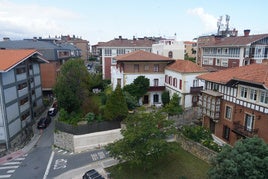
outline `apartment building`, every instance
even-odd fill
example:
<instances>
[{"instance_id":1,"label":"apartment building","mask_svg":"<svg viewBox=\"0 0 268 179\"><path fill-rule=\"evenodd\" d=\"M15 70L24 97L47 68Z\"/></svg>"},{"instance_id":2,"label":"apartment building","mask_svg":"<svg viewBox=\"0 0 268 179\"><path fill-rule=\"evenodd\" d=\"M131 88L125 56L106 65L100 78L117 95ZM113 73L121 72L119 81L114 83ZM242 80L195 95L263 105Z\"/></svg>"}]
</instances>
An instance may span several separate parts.
<instances>
[{"instance_id":1,"label":"apartment building","mask_svg":"<svg viewBox=\"0 0 268 179\"><path fill-rule=\"evenodd\" d=\"M153 53L164 56L175 59L184 59L184 50L185 50L183 41L178 41L174 38L169 38L171 39L163 39L158 42L159 43L153 44L152 45L152 53Z\"/></svg>"},{"instance_id":2,"label":"apartment building","mask_svg":"<svg viewBox=\"0 0 268 179\"><path fill-rule=\"evenodd\" d=\"M202 74L209 72L208 71L194 63L190 61L186 60L176 60L175 62L166 66L165 71L165 87L167 91L169 91L171 97L175 93L179 95L180 99L180 104L184 109L188 109L192 107L196 107L198 106L199 94L203 88L204 84L205 83L200 80L199 80L195 77Z\"/></svg>"},{"instance_id":3,"label":"apartment building","mask_svg":"<svg viewBox=\"0 0 268 179\"><path fill-rule=\"evenodd\" d=\"M117 56L112 59L114 64L115 64L112 68L112 76L111 80L114 90L118 83L122 88L126 85L131 84L136 78L140 76L144 76L150 80L150 87L148 93L141 98L139 101L141 105L162 105L161 96L162 93L165 89L165 67L169 64L173 62L174 60L164 56L162 56L142 50L133 51L133 52L122 55Z\"/></svg>"},{"instance_id":4,"label":"apartment building","mask_svg":"<svg viewBox=\"0 0 268 179\"><path fill-rule=\"evenodd\" d=\"M94 52L100 52L101 54L99 55L101 59L102 65L102 69L103 79L111 79L111 67L115 65L117 65L112 61L113 57L114 57L132 52L140 50L145 50L143 51L151 52L152 50L152 44L156 43L157 42L161 39L163 38L159 37L149 37L139 38L133 37L133 39L128 39L121 36L118 37L120 38L116 38L107 42L102 42L100 43L96 46L94 46Z\"/></svg>"},{"instance_id":5,"label":"apartment building","mask_svg":"<svg viewBox=\"0 0 268 179\"><path fill-rule=\"evenodd\" d=\"M196 59L197 64L201 66L206 68L211 71L214 71L241 66L243 66L254 63L260 63L268 59L268 34L264 34L250 35L250 30L244 30L244 35L240 36L237 36L237 32L234 28L234 32L230 33L230 35L216 35L199 37L197 41L197 61Z\"/></svg>"},{"instance_id":6,"label":"apartment building","mask_svg":"<svg viewBox=\"0 0 268 179\"><path fill-rule=\"evenodd\" d=\"M257 136L264 139L265 142L268 143L268 63L263 63L261 64L252 64L245 66L226 69L201 75L196 78L205 81L205 87L200 98L200 103L202 108L203 118L203 126L207 127L213 133L216 140L220 143L227 143L232 145L241 138Z\"/></svg>"},{"instance_id":7,"label":"apartment building","mask_svg":"<svg viewBox=\"0 0 268 179\"><path fill-rule=\"evenodd\" d=\"M59 43L59 39L45 39L39 38L28 39L20 40L11 40L7 38L6 38L2 41L0 41L0 48L3 49L35 49L42 54L45 59L49 60L50 63L40 64L41 70L42 90L45 91L51 92L53 87L54 86L56 82L56 78L60 70L61 65L67 60L71 58L80 58L81 56L81 50L76 47L75 46L68 43Z\"/></svg>"},{"instance_id":8,"label":"apartment building","mask_svg":"<svg viewBox=\"0 0 268 179\"><path fill-rule=\"evenodd\" d=\"M25 141L25 138L29 137L32 133L32 126L34 122L34 117L42 111L43 105L42 92L40 63L50 63L44 59L40 53L35 50L20 50L0 50L0 146L7 149L12 148L17 145Z\"/></svg>"},{"instance_id":9,"label":"apartment building","mask_svg":"<svg viewBox=\"0 0 268 179\"><path fill-rule=\"evenodd\" d=\"M186 41L182 42L184 43L184 55L188 55L187 56L192 58L196 57L196 53L197 43L192 41Z\"/></svg>"}]
</instances>

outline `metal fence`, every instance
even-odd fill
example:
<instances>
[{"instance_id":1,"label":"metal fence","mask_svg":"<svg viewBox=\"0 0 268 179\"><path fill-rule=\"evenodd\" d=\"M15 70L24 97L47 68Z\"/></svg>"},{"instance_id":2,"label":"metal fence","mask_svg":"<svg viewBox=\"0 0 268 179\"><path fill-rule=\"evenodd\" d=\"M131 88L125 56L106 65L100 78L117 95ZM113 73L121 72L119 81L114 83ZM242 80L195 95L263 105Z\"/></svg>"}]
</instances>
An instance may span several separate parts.
<instances>
[{"instance_id":1,"label":"metal fence","mask_svg":"<svg viewBox=\"0 0 268 179\"><path fill-rule=\"evenodd\" d=\"M93 122L89 124L81 124L76 126L72 125L59 121L56 120L55 123L55 129L64 132L69 133L75 135L80 135L97 132L103 131L116 129L121 128L121 126L120 121L107 121L97 122Z\"/></svg>"}]
</instances>

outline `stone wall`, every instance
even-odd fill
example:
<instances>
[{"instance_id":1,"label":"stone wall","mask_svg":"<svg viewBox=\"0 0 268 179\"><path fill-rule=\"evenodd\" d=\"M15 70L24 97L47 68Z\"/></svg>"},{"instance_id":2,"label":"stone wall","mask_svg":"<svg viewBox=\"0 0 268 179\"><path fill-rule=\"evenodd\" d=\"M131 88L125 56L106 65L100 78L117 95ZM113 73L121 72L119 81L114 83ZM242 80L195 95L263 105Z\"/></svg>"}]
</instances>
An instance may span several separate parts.
<instances>
[{"instance_id":1,"label":"stone wall","mask_svg":"<svg viewBox=\"0 0 268 179\"><path fill-rule=\"evenodd\" d=\"M207 162L208 163L210 163L211 159L217 155L217 153L207 148L199 143L192 141L183 136L179 134L179 135L176 136L176 141L181 144L181 147L185 150L191 153L197 157Z\"/></svg>"},{"instance_id":2,"label":"stone wall","mask_svg":"<svg viewBox=\"0 0 268 179\"><path fill-rule=\"evenodd\" d=\"M122 129L113 129L115 130L111 130L81 135L74 135L67 133L59 131L55 132L54 135L54 145L57 147L67 150L71 152L77 153L102 147L103 146L113 142L122 138L122 136L120 130Z\"/></svg>"}]
</instances>

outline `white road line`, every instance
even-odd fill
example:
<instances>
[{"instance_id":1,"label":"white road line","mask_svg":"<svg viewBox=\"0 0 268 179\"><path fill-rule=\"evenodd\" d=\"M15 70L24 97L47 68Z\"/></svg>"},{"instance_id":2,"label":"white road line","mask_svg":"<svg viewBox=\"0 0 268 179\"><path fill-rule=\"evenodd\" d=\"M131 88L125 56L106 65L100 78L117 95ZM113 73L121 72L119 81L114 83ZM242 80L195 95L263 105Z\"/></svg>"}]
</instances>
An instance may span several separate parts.
<instances>
[{"instance_id":1,"label":"white road line","mask_svg":"<svg viewBox=\"0 0 268 179\"><path fill-rule=\"evenodd\" d=\"M62 153L65 154L68 152L66 151L64 152Z\"/></svg>"},{"instance_id":2,"label":"white road line","mask_svg":"<svg viewBox=\"0 0 268 179\"><path fill-rule=\"evenodd\" d=\"M10 178L12 176L10 175L0 175L0 178Z\"/></svg>"},{"instance_id":3,"label":"white road line","mask_svg":"<svg viewBox=\"0 0 268 179\"><path fill-rule=\"evenodd\" d=\"M12 169L20 167L18 166L8 166L4 167L0 167L0 169Z\"/></svg>"},{"instance_id":4,"label":"white road line","mask_svg":"<svg viewBox=\"0 0 268 179\"><path fill-rule=\"evenodd\" d=\"M8 170L7 173L14 173L16 171L14 170Z\"/></svg>"},{"instance_id":5,"label":"white road line","mask_svg":"<svg viewBox=\"0 0 268 179\"><path fill-rule=\"evenodd\" d=\"M25 159L26 158L17 158L13 160L17 161L21 161Z\"/></svg>"},{"instance_id":6,"label":"white road line","mask_svg":"<svg viewBox=\"0 0 268 179\"><path fill-rule=\"evenodd\" d=\"M43 179L46 179L49 172L50 166L51 168L52 161L54 157L54 153L55 154L53 150L49 160L45 173L43 177Z\"/></svg>"},{"instance_id":7,"label":"white road line","mask_svg":"<svg viewBox=\"0 0 268 179\"><path fill-rule=\"evenodd\" d=\"M4 165L18 165L22 163L20 162L8 162L6 163L2 164Z\"/></svg>"},{"instance_id":8,"label":"white road line","mask_svg":"<svg viewBox=\"0 0 268 179\"><path fill-rule=\"evenodd\" d=\"M59 153L63 151L64 150L59 149L61 150L58 150Z\"/></svg>"}]
</instances>

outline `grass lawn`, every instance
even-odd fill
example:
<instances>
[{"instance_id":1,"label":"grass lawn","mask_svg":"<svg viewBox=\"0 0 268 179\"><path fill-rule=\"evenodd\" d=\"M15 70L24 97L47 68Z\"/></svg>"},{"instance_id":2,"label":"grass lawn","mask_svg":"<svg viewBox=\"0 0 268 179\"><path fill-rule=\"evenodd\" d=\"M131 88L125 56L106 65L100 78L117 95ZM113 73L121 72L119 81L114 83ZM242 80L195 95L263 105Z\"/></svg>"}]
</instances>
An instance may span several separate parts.
<instances>
[{"instance_id":1,"label":"grass lawn","mask_svg":"<svg viewBox=\"0 0 268 179\"><path fill-rule=\"evenodd\" d=\"M200 179L207 178L207 172L210 166L205 161L201 160L179 147L178 152L171 154L169 154L166 158L159 161L157 163L152 171L145 171L141 168L132 168L126 163L121 164L105 169L110 172L113 179Z\"/></svg>"}]
</instances>

